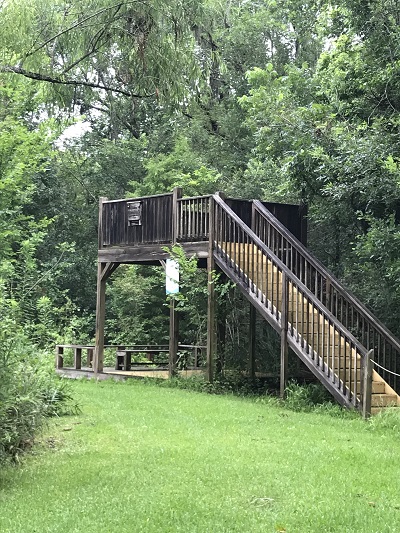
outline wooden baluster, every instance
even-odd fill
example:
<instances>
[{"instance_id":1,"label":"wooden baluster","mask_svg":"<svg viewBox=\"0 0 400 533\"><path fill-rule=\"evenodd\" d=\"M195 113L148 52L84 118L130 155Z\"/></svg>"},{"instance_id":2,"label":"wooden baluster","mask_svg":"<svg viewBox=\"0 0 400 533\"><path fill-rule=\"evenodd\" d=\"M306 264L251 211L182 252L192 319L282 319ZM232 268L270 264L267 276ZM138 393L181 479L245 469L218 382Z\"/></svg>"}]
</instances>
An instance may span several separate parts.
<instances>
[{"instance_id":1,"label":"wooden baluster","mask_svg":"<svg viewBox=\"0 0 400 533\"><path fill-rule=\"evenodd\" d=\"M271 282L270 295L268 292L267 299L269 295L269 297L271 304L271 312L273 316L273 312L274 300L275 300L274 295L274 272L275 268L274 263L271 259L270 265L271 263ZM278 318L277 313L276 314L276 318Z\"/></svg>"},{"instance_id":2,"label":"wooden baluster","mask_svg":"<svg viewBox=\"0 0 400 533\"><path fill-rule=\"evenodd\" d=\"M295 312L296 332L296 342L299 342L299 333L300 335L299 326L299 308L298 310L299 302L299 289L297 285L296 288L296 295L295 308Z\"/></svg>"},{"instance_id":3,"label":"wooden baluster","mask_svg":"<svg viewBox=\"0 0 400 533\"><path fill-rule=\"evenodd\" d=\"M321 352L320 343L321 345L321 326L321 322L324 323L324 315L322 315L318 308L317 313L317 349L315 350L317 353L316 359L318 363L318 359ZM322 345L324 341L322 336ZM328 370L328 377L329 375L329 368Z\"/></svg>"},{"instance_id":4,"label":"wooden baluster","mask_svg":"<svg viewBox=\"0 0 400 533\"><path fill-rule=\"evenodd\" d=\"M301 296L300 302L301 300L301 346L304 350L304 342L305 326L304 307L304 301L305 297L304 293L300 292Z\"/></svg>"},{"instance_id":5,"label":"wooden baluster","mask_svg":"<svg viewBox=\"0 0 400 533\"><path fill-rule=\"evenodd\" d=\"M272 233L271 236L271 249L274 254L277 255L276 246L275 248L276 238L276 233L274 229L275 228L271 228Z\"/></svg>"},{"instance_id":6,"label":"wooden baluster","mask_svg":"<svg viewBox=\"0 0 400 533\"><path fill-rule=\"evenodd\" d=\"M269 305L268 304L268 296L270 283L269 276L269 272L271 268L271 264L268 260L268 256L261 250L261 261L262 259L261 268L261 272L262 294L262 300L265 306Z\"/></svg>"},{"instance_id":7,"label":"wooden baluster","mask_svg":"<svg viewBox=\"0 0 400 533\"><path fill-rule=\"evenodd\" d=\"M314 348L315 339L314 334L315 336L315 323L314 325L315 319L315 306L313 301L311 304L311 310L312 316L311 321L312 319L311 326L311 357L314 361L315 357Z\"/></svg>"},{"instance_id":8,"label":"wooden baluster","mask_svg":"<svg viewBox=\"0 0 400 533\"><path fill-rule=\"evenodd\" d=\"M198 199L196 201L196 240L201 240L201 227L200 222L201 208L200 210L201 201L202 200Z\"/></svg>"},{"instance_id":9,"label":"wooden baluster","mask_svg":"<svg viewBox=\"0 0 400 533\"><path fill-rule=\"evenodd\" d=\"M205 199L201 198L200 205L200 214L199 212L200 220L200 233L201 239L202 241L205 236L204 225L204 200Z\"/></svg>"},{"instance_id":10,"label":"wooden baluster","mask_svg":"<svg viewBox=\"0 0 400 533\"><path fill-rule=\"evenodd\" d=\"M180 240L182 236L182 201L180 200L178 200L177 205L177 209L178 211L177 216L178 222L177 235L177 239Z\"/></svg>"},{"instance_id":11,"label":"wooden baluster","mask_svg":"<svg viewBox=\"0 0 400 533\"><path fill-rule=\"evenodd\" d=\"M345 395L346 374L347 376L346 367L346 362L343 358L343 354L341 344L341 338L339 333L338 338L338 352L339 370L342 371L343 375L342 379L343 383L343 392Z\"/></svg>"},{"instance_id":12,"label":"wooden baluster","mask_svg":"<svg viewBox=\"0 0 400 533\"><path fill-rule=\"evenodd\" d=\"M304 283L303 270L303 258L300 254L300 267L299 278L302 283Z\"/></svg>"},{"instance_id":13,"label":"wooden baluster","mask_svg":"<svg viewBox=\"0 0 400 533\"><path fill-rule=\"evenodd\" d=\"M307 295L306 299L307 307L306 311L307 319L306 340L307 338L306 349L306 353L310 353L310 301Z\"/></svg>"},{"instance_id":14,"label":"wooden baluster","mask_svg":"<svg viewBox=\"0 0 400 533\"><path fill-rule=\"evenodd\" d=\"M294 266L293 262L294 256L293 247L290 243L289 247L290 245L290 269L293 273L294 272L293 268Z\"/></svg>"},{"instance_id":15,"label":"wooden baluster","mask_svg":"<svg viewBox=\"0 0 400 533\"><path fill-rule=\"evenodd\" d=\"M249 289L250 287L250 280L251 276L250 269L250 246L249 235L246 233L244 233L245 248L246 268L247 281L246 284Z\"/></svg>"},{"instance_id":16,"label":"wooden baluster","mask_svg":"<svg viewBox=\"0 0 400 533\"><path fill-rule=\"evenodd\" d=\"M240 279L241 261L241 254L240 235L240 227L235 224L237 228L237 237L235 241L235 244L237 248L237 271L239 279Z\"/></svg>"},{"instance_id":17,"label":"wooden baluster","mask_svg":"<svg viewBox=\"0 0 400 533\"><path fill-rule=\"evenodd\" d=\"M260 286L260 274L259 270L261 265L258 263L260 263L259 259L260 255L258 246L255 245L255 255L254 259L255 267L255 289L257 298L258 298Z\"/></svg>"},{"instance_id":18,"label":"wooden baluster","mask_svg":"<svg viewBox=\"0 0 400 533\"><path fill-rule=\"evenodd\" d=\"M321 326L321 350L320 357L318 363L323 370L325 364L327 360L329 360L331 341L331 336L330 323L329 318L325 317L325 313L321 312L320 315L320 319L322 323Z\"/></svg>"}]
</instances>

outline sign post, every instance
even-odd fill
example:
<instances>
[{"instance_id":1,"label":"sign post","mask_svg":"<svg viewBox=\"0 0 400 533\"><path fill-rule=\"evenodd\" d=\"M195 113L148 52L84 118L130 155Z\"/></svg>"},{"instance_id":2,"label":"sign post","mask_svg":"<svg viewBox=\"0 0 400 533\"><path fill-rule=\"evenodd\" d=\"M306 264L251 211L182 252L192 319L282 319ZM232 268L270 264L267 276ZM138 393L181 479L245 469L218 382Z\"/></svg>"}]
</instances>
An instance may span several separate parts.
<instances>
[{"instance_id":1,"label":"sign post","mask_svg":"<svg viewBox=\"0 0 400 533\"><path fill-rule=\"evenodd\" d=\"M176 372L176 364L178 348L179 322L179 317L176 311L176 304L175 297L179 292L179 263L172 259L167 259L165 264L166 278L166 294L170 296L170 328L169 351L170 355L169 360L169 376L172 377Z\"/></svg>"}]
</instances>

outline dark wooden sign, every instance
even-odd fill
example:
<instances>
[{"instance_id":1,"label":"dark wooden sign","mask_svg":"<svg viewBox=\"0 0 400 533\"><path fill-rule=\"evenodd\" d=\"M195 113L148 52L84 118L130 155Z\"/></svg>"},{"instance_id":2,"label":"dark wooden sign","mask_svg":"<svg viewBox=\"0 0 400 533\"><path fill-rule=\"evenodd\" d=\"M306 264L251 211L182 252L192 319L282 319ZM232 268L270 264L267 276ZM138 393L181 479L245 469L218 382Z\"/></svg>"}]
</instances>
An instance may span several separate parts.
<instances>
[{"instance_id":1,"label":"dark wooden sign","mask_svg":"<svg viewBox=\"0 0 400 533\"><path fill-rule=\"evenodd\" d=\"M128 202L127 205L127 212L128 226L141 226L142 224L142 202L140 201L136 201L134 202Z\"/></svg>"}]
</instances>

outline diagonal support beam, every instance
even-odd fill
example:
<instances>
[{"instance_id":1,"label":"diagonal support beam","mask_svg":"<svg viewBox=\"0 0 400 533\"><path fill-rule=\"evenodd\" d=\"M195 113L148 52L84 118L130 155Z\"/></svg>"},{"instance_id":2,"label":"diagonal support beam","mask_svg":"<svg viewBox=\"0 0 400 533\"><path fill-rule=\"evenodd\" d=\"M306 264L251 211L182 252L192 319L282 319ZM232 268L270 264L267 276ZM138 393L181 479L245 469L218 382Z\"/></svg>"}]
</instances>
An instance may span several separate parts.
<instances>
[{"instance_id":1,"label":"diagonal support beam","mask_svg":"<svg viewBox=\"0 0 400 533\"><path fill-rule=\"evenodd\" d=\"M116 270L119 265L119 263L110 262L106 262L104 267L102 267L101 274L101 279L104 280L111 276L112 273ZM101 263L102 265L105 263Z\"/></svg>"}]
</instances>

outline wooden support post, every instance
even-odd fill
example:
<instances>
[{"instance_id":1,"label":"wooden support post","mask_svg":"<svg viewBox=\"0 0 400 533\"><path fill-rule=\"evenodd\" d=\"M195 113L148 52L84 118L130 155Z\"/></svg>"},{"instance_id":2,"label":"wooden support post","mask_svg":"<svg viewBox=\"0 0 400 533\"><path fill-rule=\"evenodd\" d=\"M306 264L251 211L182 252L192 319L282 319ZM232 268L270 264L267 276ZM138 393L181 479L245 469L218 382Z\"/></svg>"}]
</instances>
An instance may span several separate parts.
<instances>
[{"instance_id":1,"label":"wooden support post","mask_svg":"<svg viewBox=\"0 0 400 533\"><path fill-rule=\"evenodd\" d=\"M172 206L172 245L176 244L178 236L179 224L179 216L178 201L182 196L182 188L176 186L173 191Z\"/></svg>"},{"instance_id":2,"label":"wooden support post","mask_svg":"<svg viewBox=\"0 0 400 533\"><path fill-rule=\"evenodd\" d=\"M55 365L57 370L63 368L63 360L64 348L61 346L56 346Z\"/></svg>"},{"instance_id":3,"label":"wooden support post","mask_svg":"<svg viewBox=\"0 0 400 533\"><path fill-rule=\"evenodd\" d=\"M175 298L172 295L170 302L170 318L169 341L169 378L173 377L176 373L176 368L178 348L179 338L179 317L176 308ZM172 210L172 245L176 244L178 236L179 224L179 217L178 200L182 195L182 189L178 187L173 189Z\"/></svg>"},{"instance_id":4,"label":"wooden support post","mask_svg":"<svg viewBox=\"0 0 400 533\"><path fill-rule=\"evenodd\" d=\"M215 263L213 253L213 243L215 231L215 206L212 196L210 199L209 226L209 243L207 265L207 270L208 274L207 281L208 296L207 309L207 378L209 382L213 382L214 374L215 355L216 347L216 332L215 309L216 305L214 273L215 269Z\"/></svg>"},{"instance_id":5,"label":"wooden support post","mask_svg":"<svg viewBox=\"0 0 400 533\"><path fill-rule=\"evenodd\" d=\"M106 264L104 263L98 263L97 293L96 314L96 334L93 367L95 374L103 372L104 356L104 336L105 314L105 299L106 279L101 277L102 271Z\"/></svg>"},{"instance_id":6,"label":"wooden support post","mask_svg":"<svg viewBox=\"0 0 400 533\"><path fill-rule=\"evenodd\" d=\"M74 350L74 369L79 370L81 369L82 353L82 348L80 347L75 347Z\"/></svg>"},{"instance_id":7,"label":"wooden support post","mask_svg":"<svg viewBox=\"0 0 400 533\"><path fill-rule=\"evenodd\" d=\"M216 340L216 332L215 309L216 305L215 288L215 283L213 273L215 269L215 262L212 256L209 256L207 261L208 279L207 278L208 286L208 294L207 317L207 380L213 383L214 375Z\"/></svg>"},{"instance_id":8,"label":"wooden support post","mask_svg":"<svg viewBox=\"0 0 400 533\"><path fill-rule=\"evenodd\" d=\"M217 336L217 340L216 351L218 355L215 362L215 369L217 375L222 375L225 367L226 345L226 307L224 302L223 304L218 306L217 319L216 318Z\"/></svg>"},{"instance_id":9,"label":"wooden support post","mask_svg":"<svg viewBox=\"0 0 400 533\"><path fill-rule=\"evenodd\" d=\"M368 418L371 414L372 387L373 360L374 354L374 350L369 350L364 360L363 375L363 387L362 410L362 415L364 419Z\"/></svg>"},{"instance_id":10,"label":"wooden support post","mask_svg":"<svg viewBox=\"0 0 400 533\"><path fill-rule=\"evenodd\" d=\"M227 315L228 303L227 305L228 298L225 298L218 303L218 308L216 314L216 326L217 330L216 334L217 338L216 351L215 349L217 355L215 363L215 369L216 375L222 375L224 371L225 367L226 351L226 335ZM222 284L226 282L227 278L225 274L221 273L219 278Z\"/></svg>"},{"instance_id":11,"label":"wooden support post","mask_svg":"<svg viewBox=\"0 0 400 533\"><path fill-rule=\"evenodd\" d=\"M104 351L104 333L105 311L105 290L106 276L102 274L107 270L107 263L98 262L97 285L96 317L96 332L94 358L93 363L93 367L95 374L101 373L103 371ZM99 200L98 237L98 250L100 251L103 247L103 202L108 199L104 197L100 197Z\"/></svg>"},{"instance_id":12,"label":"wooden support post","mask_svg":"<svg viewBox=\"0 0 400 533\"><path fill-rule=\"evenodd\" d=\"M176 303L175 298L172 297L170 301L170 320L169 343L169 378L173 377L176 373L176 368L178 348L179 326L179 316L176 310Z\"/></svg>"},{"instance_id":13,"label":"wooden support post","mask_svg":"<svg viewBox=\"0 0 400 533\"><path fill-rule=\"evenodd\" d=\"M254 306L250 303L249 324L249 375L250 379L255 380L255 359L256 337L256 310Z\"/></svg>"},{"instance_id":14,"label":"wooden support post","mask_svg":"<svg viewBox=\"0 0 400 533\"><path fill-rule=\"evenodd\" d=\"M287 340L288 328L288 315L289 301L288 280L286 274L282 271L282 295L281 318L281 358L280 381L280 395L282 399L285 394L285 390L287 385L288 363L288 344Z\"/></svg>"}]
</instances>

